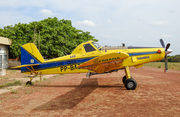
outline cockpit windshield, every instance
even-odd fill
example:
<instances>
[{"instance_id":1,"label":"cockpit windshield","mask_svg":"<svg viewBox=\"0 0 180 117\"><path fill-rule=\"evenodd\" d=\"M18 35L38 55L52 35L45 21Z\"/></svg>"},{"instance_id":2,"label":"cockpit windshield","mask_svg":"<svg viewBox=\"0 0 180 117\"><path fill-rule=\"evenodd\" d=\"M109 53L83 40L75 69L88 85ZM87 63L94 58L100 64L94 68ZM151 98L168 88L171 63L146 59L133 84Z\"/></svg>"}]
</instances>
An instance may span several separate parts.
<instances>
[{"instance_id":1,"label":"cockpit windshield","mask_svg":"<svg viewBox=\"0 0 180 117\"><path fill-rule=\"evenodd\" d=\"M102 46L100 45L96 42L92 42L93 45L98 49Z\"/></svg>"}]
</instances>

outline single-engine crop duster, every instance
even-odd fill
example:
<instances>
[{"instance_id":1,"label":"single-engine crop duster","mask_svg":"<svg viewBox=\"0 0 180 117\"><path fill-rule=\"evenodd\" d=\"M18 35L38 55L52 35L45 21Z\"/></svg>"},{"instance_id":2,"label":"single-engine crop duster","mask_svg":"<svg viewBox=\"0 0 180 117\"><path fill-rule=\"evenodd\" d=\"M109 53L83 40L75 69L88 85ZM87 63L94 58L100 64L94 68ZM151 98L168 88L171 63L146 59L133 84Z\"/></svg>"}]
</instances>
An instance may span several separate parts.
<instances>
[{"instance_id":1,"label":"single-engine crop duster","mask_svg":"<svg viewBox=\"0 0 180 117\"><path fill-rule=\"evenodd\" d=\"M141 67L146 63L160 60L164 58L165 56L165 63L166 69L165 69L167 72L167 54L171 53L173 51L167 48L171 47L170 46L169 42L165 47L164 43L162 39L160 39L160 40L162 47L132 47L134 46L127 47L123 45L124 46L112 47L106 46L104 47L100 46L97 42L89 41L82 43L74 49L74 51L69 55L48 60L45 61L35 45L32 43L28 43L24 45L22 45L21 50L21 65L13 68L21 68L21 72L23 73L30 74L30 80L25 84L32 84L31 82L34 77L34 76L38 75L49 74L56 74L77 73L87 73L87 77L90 77L92 75L109 73L114 72L120 70L124 70L125 72L125 76L121 79L124 84L126 89L129 90L135 90L137 86L137 84L135 80L131 77L129 67L133 66L137 68Z\"/></svg>"}]
</instances>

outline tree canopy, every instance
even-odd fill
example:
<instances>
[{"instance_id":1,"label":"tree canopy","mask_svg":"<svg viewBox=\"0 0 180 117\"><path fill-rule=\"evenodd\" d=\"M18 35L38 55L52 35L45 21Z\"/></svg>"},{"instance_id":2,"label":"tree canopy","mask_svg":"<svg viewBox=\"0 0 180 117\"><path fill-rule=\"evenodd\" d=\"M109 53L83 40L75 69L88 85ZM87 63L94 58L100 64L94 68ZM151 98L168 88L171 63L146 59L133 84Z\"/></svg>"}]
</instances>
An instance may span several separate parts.
<instances>
[{"instance_id":1,"label":"tree canopy","mask_svg":"<svg viewBox=\"0 0 180 117\"><path fill-rule=\"evenodd\" d=\"M176 55L174 56L168 56L168 62L180 62L180 55ZM160 62L164 62L165 61L165 57L164 59L160 60Z\"/></svg>"},{"instance_id":2,"label":"tree canopy","mask_svg":"<svg viewBox=\"0 0 180 117\"><path fill-rule=\"evenodd\" d=\"M18 23L18 24L6 26L2 30L0 27L0 36L5 37L6 37L13 40L13 42L11 46L10 47L10 58L15 58L19 57L20 59L21 54L20 49L21 45L34 42L37 47L40 47L40 51L42 55L47 57L48 58L53 58L69 54L81 43L89 40L98 41L94 36L90 35L90 32L85 32L74 27L72 25L71 21L62 19L63 20L58 20L58 18L54 17L55 18L50 18L39 21L30 22L29 24ZM39 44L37 40L40 38L40 42Z\"/></svg>"}]
</instances>

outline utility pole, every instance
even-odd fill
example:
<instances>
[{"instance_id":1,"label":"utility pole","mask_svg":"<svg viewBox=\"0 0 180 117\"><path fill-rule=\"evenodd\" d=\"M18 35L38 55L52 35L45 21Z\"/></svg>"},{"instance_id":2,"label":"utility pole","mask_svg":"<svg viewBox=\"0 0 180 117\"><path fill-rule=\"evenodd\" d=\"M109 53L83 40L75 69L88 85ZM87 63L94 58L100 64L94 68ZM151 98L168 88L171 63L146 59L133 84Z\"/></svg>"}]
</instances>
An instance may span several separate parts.
<instances>
[{"instance_id":1,"label":"utility pole","mask_svg":"<svg viewBox=\"0 0 180 117\"><path fill-rule=\"evenodd\" d=\"M39 36L38 43L38 48L40 52L40 30L39 32Z\"/></svg>"},{"instance_id":2,"label":"utility pole","mask_svg":"<svg viewBox=\"0 0 180 117\"><path fill-rule=\"evenodd\" d=\"M33 42L37 47L37 24L35 23L34 36Z\"/></svg>"}]
</instances>

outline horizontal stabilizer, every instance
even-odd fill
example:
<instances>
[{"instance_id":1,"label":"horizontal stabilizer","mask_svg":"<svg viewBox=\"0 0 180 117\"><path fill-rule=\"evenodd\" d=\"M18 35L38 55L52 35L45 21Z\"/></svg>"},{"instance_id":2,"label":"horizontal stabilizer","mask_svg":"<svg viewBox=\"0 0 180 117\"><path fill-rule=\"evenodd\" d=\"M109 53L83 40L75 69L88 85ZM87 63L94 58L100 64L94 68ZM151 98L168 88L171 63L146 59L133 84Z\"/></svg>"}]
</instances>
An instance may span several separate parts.
<instances>
[{"instance_id":1,"label":"horizontal stabilizer","mask_svg":"<svg viewBox=\"0 0 180 117\"><path fill-rule=\"evenodd\" d=\"M19 68L32 66L38 66L40 64L27 64L25 65L21 65L14 67L11 68Z\"/></svg>"}]
</instances>

